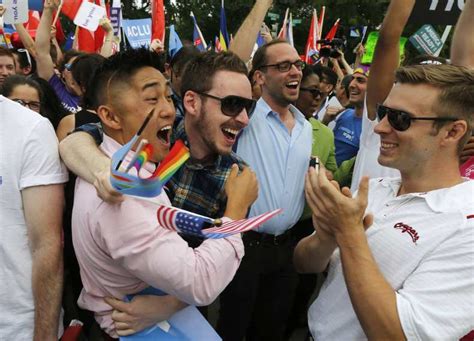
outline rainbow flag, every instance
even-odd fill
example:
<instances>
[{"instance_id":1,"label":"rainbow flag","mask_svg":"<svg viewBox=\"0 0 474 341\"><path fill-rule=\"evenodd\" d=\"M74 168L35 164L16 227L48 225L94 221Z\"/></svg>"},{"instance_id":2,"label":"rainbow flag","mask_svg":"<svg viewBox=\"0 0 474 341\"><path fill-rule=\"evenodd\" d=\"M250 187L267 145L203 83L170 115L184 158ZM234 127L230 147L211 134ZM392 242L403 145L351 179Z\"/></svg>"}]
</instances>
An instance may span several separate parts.
<instances>
[{"instance_id":1,"label":"rainbow flag","mask_svg":"<svg viewBox=\"0 0 474 341\"><path fill-rule=\"evenodd\" d=\"M138 140L139 135L137 134L124 146L114 153L112 157L110 181L113 187L124 194L145 197L156 197L161 193L162 189L167 182L173 175L184 163L188 159L190 154L188 149L181 140L177 140L166 157L162 161L150 177L144 178L140 178L140 171L151 157L153 152L153 146L148 143L140 143L134 156L128 166L122 171L120 167L125 157ZM131 168L135 168L137 175L128 174Z\"/></svg>"}]
</instances>

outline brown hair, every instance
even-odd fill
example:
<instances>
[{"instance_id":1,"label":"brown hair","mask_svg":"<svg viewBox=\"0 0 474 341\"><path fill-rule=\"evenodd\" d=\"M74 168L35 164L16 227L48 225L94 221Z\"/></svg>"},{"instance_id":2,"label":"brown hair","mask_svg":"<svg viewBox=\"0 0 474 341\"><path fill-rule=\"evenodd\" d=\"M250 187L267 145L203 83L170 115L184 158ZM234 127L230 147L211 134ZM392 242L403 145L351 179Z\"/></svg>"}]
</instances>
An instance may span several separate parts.
<instances>
[{"instance_id":1,"label":"brown hair","mask_svg":"<svg viewBox=\"0 0 474 341\"><path fill-rule=\"evenodd\" d=\"M198 92L206 92L211 89L214 75L219 71L229 71L243 74L247 77L248 71L244 62L235 54L231 52L225 52L217 53L212 51L201 53L201 54L191 60L185 67L182 79L181 93L183 97L189 89L190 90Z\"/></svg>"},{"instance_id":2,"label":"brown hair","mask_svg":"<svg viewBox=\"0 0 474 341\"><path fill-rule=\"evenodd\" d=\"M435 103L433 103L432 110L437 116L452 117L466 121L468 130L459 142L458 149L459 155L470 136L473 128L474 104L474 71L464 67L451 65L416 65L401 68L396 71L396 82L400 83L417 84L424 84L429 85L440 90L440 93ZM437 131L447 122L435 122L434 126Z\"/></svg>"}]
</instances>

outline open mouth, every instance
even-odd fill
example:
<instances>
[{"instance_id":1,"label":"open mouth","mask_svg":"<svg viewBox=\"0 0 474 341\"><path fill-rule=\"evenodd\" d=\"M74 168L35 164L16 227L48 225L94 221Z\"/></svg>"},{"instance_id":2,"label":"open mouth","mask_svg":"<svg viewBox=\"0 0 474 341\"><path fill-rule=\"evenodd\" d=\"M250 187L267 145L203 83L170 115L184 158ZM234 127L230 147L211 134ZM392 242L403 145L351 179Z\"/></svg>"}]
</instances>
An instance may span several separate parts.
<instances>
[{"instance_id":1,"label":"open mouth","mask_svg":"<svg viewBox=\"0 0 474 341\"><path fill-rule=\"evenodd\" d=\"M228 128L222 128L221 130L226 138L230 140L235 140L237 135L238 134L240 130L236 129Z\"/></svg>"},{"instance_id":2,"label":"open mouth","mask_svg":"<svg viewBox=\"0 0 474 341\"><path fill-rule=\"evenodd\" d=\"M295 90L298 88L299 84L299 82L297 81L292 81L287 83L286 82L286 87L290 89Z\"/></svg>"},{"instance_id":3,"label":"open mouth","mask_svg":"<svg viewBox=\"0 0 474 341\"><path fill-rule=\"evenodd\" d=\"M170 142L171 128L172 128L171 125L167 125L167 126L162 127L158 132L156 136L162 143L167 144Z\"/></svg>"}]
</instances>

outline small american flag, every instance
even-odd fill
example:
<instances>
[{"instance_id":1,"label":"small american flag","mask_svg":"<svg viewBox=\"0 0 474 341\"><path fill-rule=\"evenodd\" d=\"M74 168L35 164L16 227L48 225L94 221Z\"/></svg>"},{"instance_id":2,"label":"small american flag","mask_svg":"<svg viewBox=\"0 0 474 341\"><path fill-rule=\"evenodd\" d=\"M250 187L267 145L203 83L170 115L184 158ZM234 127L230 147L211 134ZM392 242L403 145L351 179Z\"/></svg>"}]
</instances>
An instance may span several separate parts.
<instances>
[{"instance_id":1,"label":"small american flag","mask_svg":"<svg viewBox=\"0 0 474 341\"><path fill-rule=\"evenodd\" d=\"M157 216L159 224L164 228L186 234L196 235L207 239L216 239L228 237L234 234L245 232L256 228L276 215L280 213L283 209L279 209L250 218L226 222L219 226L209 227L214 225L214 219L192 213L187 211L169 206L161 205L157 211Z\"/></svg>"}]
</instances>

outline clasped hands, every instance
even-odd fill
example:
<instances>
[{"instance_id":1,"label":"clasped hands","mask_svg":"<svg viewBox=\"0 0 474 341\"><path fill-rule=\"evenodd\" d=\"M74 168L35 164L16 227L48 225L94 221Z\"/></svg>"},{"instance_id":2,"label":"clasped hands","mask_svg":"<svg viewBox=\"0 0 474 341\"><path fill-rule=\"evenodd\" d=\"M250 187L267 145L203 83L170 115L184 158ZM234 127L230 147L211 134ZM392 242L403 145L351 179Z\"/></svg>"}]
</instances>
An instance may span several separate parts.
<instances>
[{"instance_id":1,"label":"clasped hands","mask_svg":"<svg viewBox=\"0 0 474 341\"><path fill-rule=\"evenodd\" d=\"M341 238L350 237L355 234L359 234L372 225L373 219L371 214L365 215L368 201L368 177L363 177L360 183L359 190L357 196L353 197L349 188L345 187L341 189L339 185L336 181L328 179L326 172L322 164L319 171L311 166L306 176L305 187L305 194L307 202L313 213L313 223L317 234L324 239L331 239L335 241L339 244Z\"/></svg>"}]
</instances>

